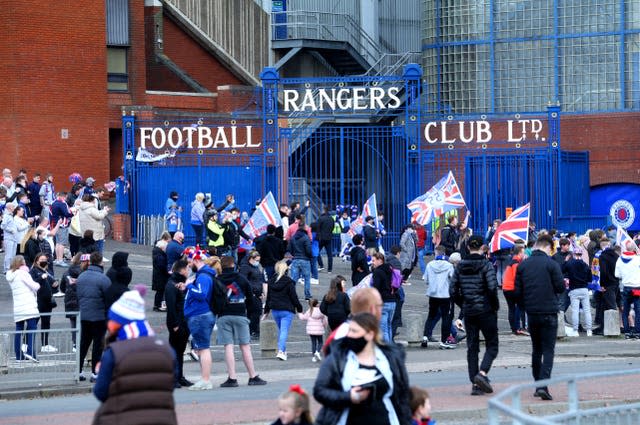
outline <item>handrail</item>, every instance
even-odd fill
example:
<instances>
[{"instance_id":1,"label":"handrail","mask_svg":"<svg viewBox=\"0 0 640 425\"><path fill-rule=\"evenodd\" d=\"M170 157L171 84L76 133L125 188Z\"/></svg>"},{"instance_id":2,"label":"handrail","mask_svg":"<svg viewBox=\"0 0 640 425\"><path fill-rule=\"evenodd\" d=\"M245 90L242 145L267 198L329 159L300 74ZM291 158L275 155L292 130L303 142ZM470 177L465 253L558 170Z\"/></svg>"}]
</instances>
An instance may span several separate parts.
<instances>
[{"instance_id":1,"label":"handrail","mask_svg":"<svg viewBox=\"0 0 640 425\"><path fill-rule=\"evenodd\" d=\"M626 404L615 406L587 409L589 408L580 408L577 382L590 379L608 378L627 375L640 375L640 368L631 370L596 372L555 378L523 384L513 386L503 391L488 401L488 425L496 425L504 423L500 418L500 414L507 416L518 424L529 425L546 425L557 424L559 419L571 419L578 416L587 417L608 412L640 409L640 403ZM521 411L521 395L523 391L528 391L532 389L565 382L568 388L568 410L562 413L541 417L533 417ZM510 399L511 405L504 403L504 399Z\"/></svg>"},{"instance_id":2,"label":"handrail","mask_svg":"<svg viewBox=\"0 0 640 425\"><path fill-rule=\"evenodd\" d=\"M305 38L346 42L352 45L369 64L374 61L383 54L378 44L350 15L336 13L313 11L286 11L282 12L272 12L272 41ZM275 22L280 18L284 15L287 22Z\"/></svg>"}]
</instances>

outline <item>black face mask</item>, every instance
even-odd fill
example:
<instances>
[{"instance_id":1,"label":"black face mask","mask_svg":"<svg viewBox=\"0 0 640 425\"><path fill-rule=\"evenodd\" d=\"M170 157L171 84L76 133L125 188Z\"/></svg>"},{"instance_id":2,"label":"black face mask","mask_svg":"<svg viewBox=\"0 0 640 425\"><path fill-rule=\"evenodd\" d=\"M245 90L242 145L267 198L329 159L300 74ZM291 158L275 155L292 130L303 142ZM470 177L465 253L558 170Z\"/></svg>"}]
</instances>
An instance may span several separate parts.
<instances>
[{"instance_id":1,"label":"black face mask","mask_svg":"<svg viewBox=\"0 0 640 425\"><path fill-rule=\"evenodd\" d=\"M39 265L42 268L46 268L48 264L48 262L40 262Z\"/></svg>"},{"instance_id":2,"label":"black face mask","mask_svg":"<svg viewBox=\"0 0 640 425\"><path fill-rule=\"evenodd\" d=\"M345 337L345 341L347 348L357 354L361 352L367 344L367 342L363 335L362 337L357 338Z\"/></svg>"},{"instance_id":3,"label":"black face mask","mask_svg":"<svg viewBox=\"0 0 640 425\"><path fill-rule=\"evenodd\" d=\"M178 197L172 197L173 202L174 201L177 201L178 199Z\"/></svg>"},{"instance_id":4,"label":"black face mask","mask_svg":"<svg viewBox=\"0 0 640 425\"><path fill-rule=\"evenodd\" d=\"M198 270L196 266L194 264L193 266L192 264L191 269L193 273L197 273Z\"/></svg>"}]
</instances>

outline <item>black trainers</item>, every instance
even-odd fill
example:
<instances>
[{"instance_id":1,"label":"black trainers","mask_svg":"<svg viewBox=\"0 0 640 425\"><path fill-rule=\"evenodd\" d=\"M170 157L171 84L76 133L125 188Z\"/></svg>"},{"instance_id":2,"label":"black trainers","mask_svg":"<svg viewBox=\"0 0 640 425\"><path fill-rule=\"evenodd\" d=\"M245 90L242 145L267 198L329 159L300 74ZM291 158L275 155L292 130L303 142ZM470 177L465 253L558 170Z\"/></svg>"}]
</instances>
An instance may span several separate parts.
<instances>
[{"instance_id":1,"label":"black trainers","mask_svg":"<svg viewBox=\"0 0 640 425\"><path fill-rule=\"evenodd\" d=\"M248 383L249 386L260 385L266 385L267 383L268 382L262 379L257 375L255 377L251 378L249 378Z\"/></svg>"},{"instance_id":2,"label":"black trainers","mask_svg":"<svg viewBox=\"0 0 640 425\"><path fill-rule=\"evenodd\" d=\"M228 378L226 381L221 384L220 383L220 387L227 388L234 387L238 387L238 384L237 379L234 379Z\"/></svg>"},{"instance_id":3,"label":"black trainers","mask_svg":"<svg viewBox=\"0 0 640 425\"><path fill-rule=\"evenodd\" d=\"M479 373L474 377L474 384L481 388L480 389L486 393L492 393L493 389L490 383L490 381L488 377Z\"/></svg>"},{"instance_id":4,"label":"black trainers","mask_svg":"<svg viewBox=\"0 0 640 425\"><path fill-rule=\"evenodd\" d=\"M477 385L473 385L472 388L471 395L474 396L478 396L483 395L486 393Z\"/></svg>"},{"instance_id":5,"label":"black trainers","mask_svg":"<svg viewBox=\"0 0 640 425\"><path fill-rule=\"evenodd\" d=\"M178 381L179 384L183 387L189 387L193 385L193 383L185 378L186 377L181 377Z\"/></svg>"},{"instance_id":6,"label":"black trainers","mask_svg":"<svg viewBox=\"0 0 640 425\"><path fill-rule=\"evenodd\" d=\"M534 394L535 397L539 397L543 400L548 401L553 400L553 398L546 387L539 387L541 388L537 388Z\"/></svg>"},{"instance_id":7,"label":"black trainers","mask_svg":"<svg viewBox=\"0 0 640 425\"><path fill-rule=\"evenodd\" d=\"M421 348L428 348L428 340L423 340L421 344Z\"/></svg>"}]
</instances>

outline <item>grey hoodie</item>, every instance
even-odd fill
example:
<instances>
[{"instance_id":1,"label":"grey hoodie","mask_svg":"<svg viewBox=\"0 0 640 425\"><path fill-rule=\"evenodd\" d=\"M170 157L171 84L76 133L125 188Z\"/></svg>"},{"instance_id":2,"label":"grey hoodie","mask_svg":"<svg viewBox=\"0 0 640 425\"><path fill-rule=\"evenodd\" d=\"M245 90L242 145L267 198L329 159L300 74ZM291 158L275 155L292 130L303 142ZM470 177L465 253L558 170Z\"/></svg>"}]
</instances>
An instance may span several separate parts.
<instances>
[{"instance_id":1,"label":"grey hoodie","mask_svg":"<svg viewBox=\"0 0 640 425\"><path fill-rule=\"evenodd\" d=\"M433 260L427 264L424 276L423 277L428 286L426 295L430 297L439 298L450 298L450 277L452 276L454 269L453 265L448 260Z\"/></svg>"}]
</instances>

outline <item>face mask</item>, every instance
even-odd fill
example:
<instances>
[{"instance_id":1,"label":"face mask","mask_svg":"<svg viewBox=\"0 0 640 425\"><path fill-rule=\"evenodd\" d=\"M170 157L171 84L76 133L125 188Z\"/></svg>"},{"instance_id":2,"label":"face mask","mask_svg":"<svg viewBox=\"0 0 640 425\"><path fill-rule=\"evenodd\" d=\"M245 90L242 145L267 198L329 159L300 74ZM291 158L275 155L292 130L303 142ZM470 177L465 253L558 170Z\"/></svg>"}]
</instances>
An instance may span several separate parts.
<instances>
[{"instance_id":1,"label":"face mask","mask_svg":"<svg viewBox=\"0 0 640 425\"><path fill-rule=\"evenodd\" d=\"M367 342L363 335L362 337L357 338L345 337L345 340L347 348L357 354L361 352L367 344Z\"/></svg>"},{"instance_id":2,"label":"face mask","mask_svg":"<svg viewBox=\"0 0 640 425\"><path fill-rule=\"evenodd\" d=\"M198 270L196 266L194 264L193 266L192 264L191 269L193 273L197 273Z\"/></svg>"},{"instance_id":3,"label":"face mask","mask_svg":"<svg viewBox=\"0 0 640 425\"><path fill-rule=\"evenodd\" d=\"M40 262L39 265L42 268L46 268L48 264L48 262Z\"/></svg>"}]
</instances>

